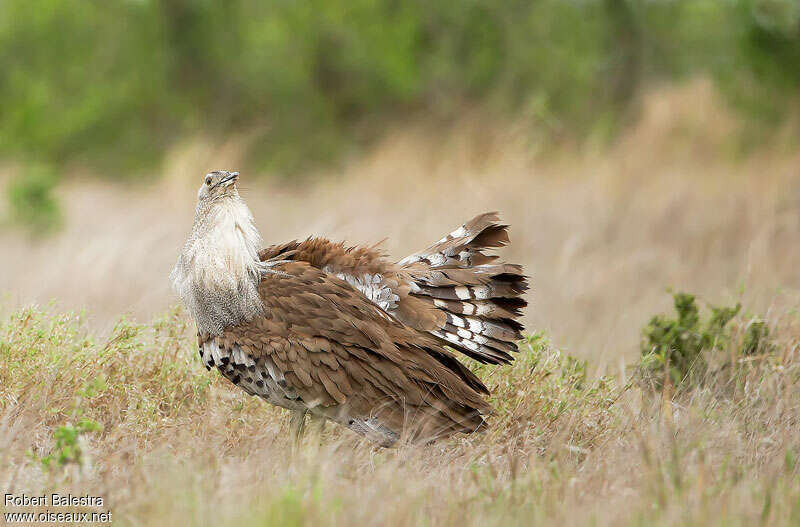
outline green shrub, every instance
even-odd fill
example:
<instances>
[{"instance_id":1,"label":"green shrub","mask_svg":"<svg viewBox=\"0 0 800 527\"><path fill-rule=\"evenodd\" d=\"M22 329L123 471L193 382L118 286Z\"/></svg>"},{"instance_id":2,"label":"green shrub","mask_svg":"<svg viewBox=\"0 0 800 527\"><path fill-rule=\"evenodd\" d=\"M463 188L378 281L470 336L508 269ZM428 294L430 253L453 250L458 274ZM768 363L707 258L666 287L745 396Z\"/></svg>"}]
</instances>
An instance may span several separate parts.
<instances>
[{"instance_id":1,"label":"green shrub","mask_svg":"<svg viewBox=\"0 0 800 527\"><path fill-rule=\"evenodd\" d=\"M54 172L49 168L42 166L33 166L27 168L23 173L11 182L8 189L8 196L11 220L28 228L35 234L45 234L57 228L61 221L61 215L58 203L52 194L52 192L58 181Z\"/></svg>"},{"instance_id":2,"label":"green shrub","mask_svg":"<svg viewBox=\"0 0 800 527\"><path fill-rule=\"evenodd\" d=\"M743 358L773 351L775 347L770 338L770 328L764 319L752 317L748 320L740 320L741 305L726 307L709 306L710 314L702 318L694 295L676 292L673 296L676 318L663 315L653 316L642 332L641 355L639 366L643 382L659 390L667 380L678 388L695 386L707 379L724 371L737 372ZM709 368L713 362L722 367Z\"/></svg>"},{"instance_id":3,"label":"green shrub","mask_svg":"<svg viewBox=\"0 0 800 527\"><path fill-rule=\"evenodd\" d=\"M676 318L671 318L665 315L653 316L643 331L640 366L645 379L657 387L661 387L669 374L670 382L676 386L696 384L705 372L706 362L702 354L706 351L713 352L724 349L731 337L727 325L739 312L741 308L740 303L733 307L711 307L711 314L704 322L701 318L695 296L684 293L677 293L673 295Z\"/></svg>"}]
</instances>

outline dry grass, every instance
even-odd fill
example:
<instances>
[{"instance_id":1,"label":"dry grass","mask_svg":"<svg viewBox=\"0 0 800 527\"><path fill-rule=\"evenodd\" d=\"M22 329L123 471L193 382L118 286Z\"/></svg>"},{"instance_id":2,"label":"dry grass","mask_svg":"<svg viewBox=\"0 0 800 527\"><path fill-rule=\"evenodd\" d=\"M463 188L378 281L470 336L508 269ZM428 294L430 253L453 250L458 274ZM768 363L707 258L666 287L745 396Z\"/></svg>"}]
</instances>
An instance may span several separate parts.
<instances>
[{"instance_id":1,"label":"dry grass","mask_svg":"<svg viewBox=\"0 0 800 527\"><path fill-rule=\"evenodd\" d=\"M252 182L245 191L267 243L315 234L370 243L389 237L384 247L398 258L427 244L475 213L497 209L512 226L512 246L503 254L527 266L534 278L528 328L550 335L527 342L514 366L479 371L494 392L493 428L485 434L446 441L430 447L375 450L342 431L327 429L318 448L313 440L292 451L285 415L231 388L200 366L184 316L174 311L153 324L116 323L121 312L144 321L168 310L173 301L166 278L191 221L194 189L205 169L236 166L241 138L223 146L196 141L173 153L159 185L125 188L78 177L63 187L67 229L55 238L33 243L18 232L1 231L0 291L8 293L0 339L0 488L15 492L53 489L106 496L118 523L136 525L307 525L374 525L687 524L797 524L800 520L800 434L800 333L797 313L800 297L800 157L775 148L739 160L727 155L732 124L701 82L683 90L653 94L641 123L610 151L559 152L535 157L521 132L470 116L444 137L428 126L411 123L350 163L338 173L294 187ZM669 309L668 286L696 292L711 302L737 301L769 320L778 344L773 355L744 360L731 353L729 371L688 392L654 397L628 382L641 328L652 314ZM85 434L83 469L43 470L36 458L52 453L56 429L84 418L102 423L104 431ZM31 302L46 303L55 298L58 304L44 313L16 309ZM51 313L86 308L88 321ZM589 361L587 378L566 353Z\"/></svg>"},{"instance_id":2,"label":"dry grass","mask_svg":"<svg viewBox=\"0 0 800 527\"><path fill-rule=\"evenodd\" d=\"M319 443L312 437L293 450L284 411L267 407L202 369L195 355L191 332L176 312L148 327L120 323L107 341L84 336L79 320L26 310L14 315L1 330L0 483L9 493L53 491L103 495L116 516L115 524L190 525L527 525L539 523L580 524L792 524L800 519L800 482L798 478L800 374L797 327L783 327L777 353L751 361L730 360L735 374L711 376L705 386L666 399L610 378L588 379L581 363L567 357L538 335L524 343L514 366L480 372L494 390L493 428L484 434L441 442L432 446L377 450L340 428L325 430ZM82 463L44 469L36 459L54 453L54 430L83 418L101 423L104 431L84 434Z\"/></svg>"}]
</instances>

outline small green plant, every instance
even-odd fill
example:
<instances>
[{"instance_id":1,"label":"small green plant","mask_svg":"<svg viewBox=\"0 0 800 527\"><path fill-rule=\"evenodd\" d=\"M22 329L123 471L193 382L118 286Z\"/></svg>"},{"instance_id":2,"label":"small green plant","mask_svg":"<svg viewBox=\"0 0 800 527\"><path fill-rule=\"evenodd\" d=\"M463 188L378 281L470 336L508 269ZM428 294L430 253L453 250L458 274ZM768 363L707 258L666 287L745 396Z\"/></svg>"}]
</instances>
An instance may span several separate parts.
<instances>
[{"instance_id":1,"label":"small green plant","mask_svg":"<svg viewBox=\"0 0 800 527\"><path fill-rule=\"evenodd\" d=\"M770 334L769 326L764 320L756 318L750 321L746 327L742 344L742 353L746 355L753 355L761 351L771 351L774 347L768 342Z\"/></svg>"},{"instance_id":2,"label":"small green plant","mask_svg":"<svg viewBox=\"0 0 800 527\"><path fill-rule=\"evenodd\" d=\"M673 296L677 318L671 318L665 315L653 316L643 331L640 366L644 379L660 389L667 378L676 386L697 384L705 372L707 364L702 352L714 352L723 349L729 343L730 337L729 323L741 310L741 304L730 307L722 307L710 306L711 313L707 320L702 321L694 294L676 293ZM762 329L753 331L752 339L759 340ZM759 344L752 342L744 346L748 349L755 349Z\"/></svg>"},{"instance_id":3,"label":"small green plant","mask_svg":"<svg viewBox=\"0 0 800 527\"><path fill-rule=\"evenodd\" d=\"M8 194L11 220L28 228L33 234L44 235L56 229L61 224L61 215L59 205L52 192L58 181L54 172L48 167L38 165L29 167L9 185Z\"/></svg>"},{"instance_id":4,"label":"small green plant","mask_svg":"<svg viewBox=\"0 0 800 527\"><path fill-rule=\"evenodd\" d=\"M103 427L98 423L89 419L83 418L75 425L67 424L59 427L54 431L55 446L49 455L39 460L44 468L48 470L55 467L63 467L69 464L74 464L81 466L84 460L84 454L81 445L81 437L94 432L102 431Z\"/></svg>"}]
</instances>

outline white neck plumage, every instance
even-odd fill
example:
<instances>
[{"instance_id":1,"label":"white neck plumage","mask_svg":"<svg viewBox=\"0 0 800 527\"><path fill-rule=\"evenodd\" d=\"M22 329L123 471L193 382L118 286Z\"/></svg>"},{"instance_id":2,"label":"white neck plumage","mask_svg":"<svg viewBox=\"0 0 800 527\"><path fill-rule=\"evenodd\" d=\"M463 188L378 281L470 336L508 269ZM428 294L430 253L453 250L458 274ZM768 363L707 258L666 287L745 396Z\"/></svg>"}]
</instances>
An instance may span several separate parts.
<instances>
[{"instance_id":1,"label":"white neck plumage","mask_svg":"<svg viewBox=\"0 0 800 527\"><path fill-rule=\"evenodd\" d=\"M192 232L171 275L173 286L197 323L199 331L214 335L221 334L225 327L237 325L250 320L264 311L257 287L261 278L261 267L258 255L261 239L250 211L242 199L237 195L221 197L209 203L199 203Z\"/></svg>"}]
</instances>

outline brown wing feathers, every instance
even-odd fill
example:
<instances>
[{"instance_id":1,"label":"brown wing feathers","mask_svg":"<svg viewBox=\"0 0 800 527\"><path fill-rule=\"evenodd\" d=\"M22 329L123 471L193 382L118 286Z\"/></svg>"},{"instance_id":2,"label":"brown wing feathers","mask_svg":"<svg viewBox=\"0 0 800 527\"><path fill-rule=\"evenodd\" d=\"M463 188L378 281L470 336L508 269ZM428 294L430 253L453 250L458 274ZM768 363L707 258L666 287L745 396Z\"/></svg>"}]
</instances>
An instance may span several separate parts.
<instances>
[{"instance_id":1,"label":"brown wing feathers","mask_svg":"<svg viewBox=\"0 0 800 527\"><path fill-rule=\"evenodd\" d=\"M440 347L434 339L393 320L346 283L304 262L286 262L279 267L284 276L266 275L259 288L265 309L264 316L247 324L229 328L213 342L231 356L239 348L250 358L258 377L252 373L238 383L251 393L266 396L252 387L257 380L263 380L268 387L285 378L282 399L276 402L272 392L265 397L271 402L290 408L299 400L307 407L360 433L371 435L383 433L383 444L408 429L406 422L415 422L415 435L429 439L457 431L473 431L483 424L482 416L491 409L479 394L488 392L478 378ZM228 371L229 362L220 368L231 380L237 373Z\"/></svg>"},{"instance_id":2,"label":"brown wing feathers","mask_svg":"<svg viewBox=\"0 0 800 527\"><path fill-rule=\"evenodd\" d=\"M479 215L449 234L427 249L407 257L396 264L388 263L375 248L349 247L318 238L271 247L261 252L261 258L289 258L308 262L313 266L345 280L389 314L407 326L430 333L465 354L481 362L494 364L511 362L523 327L517 320L527 303L521 296L528 288L527 279L520 265L496 262L498 256L486 253L487 249L502 247L510 242L506 225L500 223L497 213L492 212Z\"/></svg>"},{"instance_id":3,"label":"brown wing feathers","mask_svg":"<svg viewBox=\"0 0 800 527\"><path fill-rule=\"evenodd\" d=\"M498 256L485 254L484 249L505 246L509 241L506 225L499 224L497 213L485 213L469 221L429 248L404 259L399 264L408 271L412 282L411 295L425 300L446 314L444 322L429 331L468 356L485 363L507 363L513 360L510 353L517 350L516 341L522 338L522 325L516 320L527 303L521 296L528 288L527 279L520 265L494 263Z\"/></svg>"}]
</instances>

